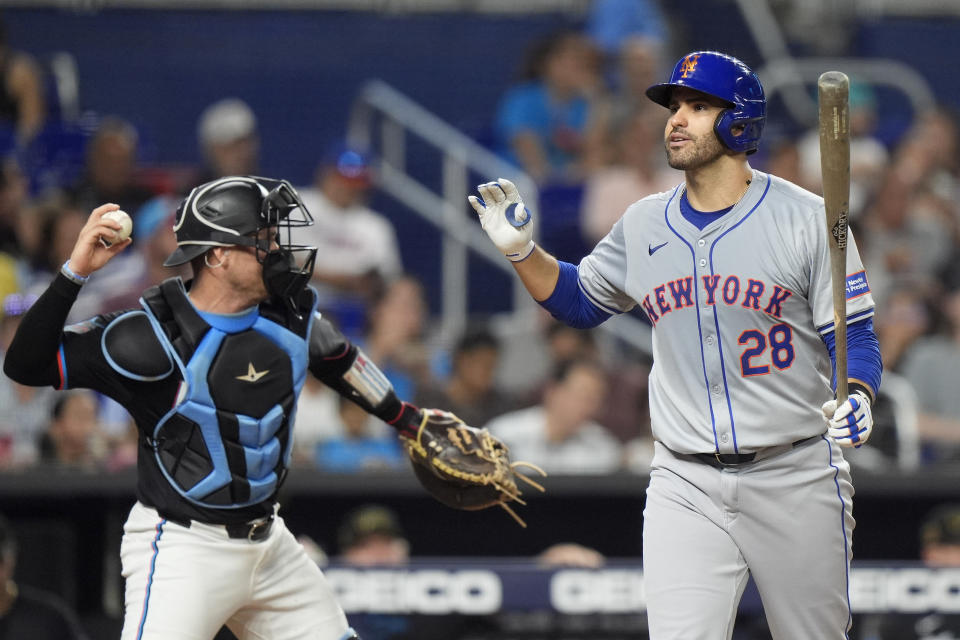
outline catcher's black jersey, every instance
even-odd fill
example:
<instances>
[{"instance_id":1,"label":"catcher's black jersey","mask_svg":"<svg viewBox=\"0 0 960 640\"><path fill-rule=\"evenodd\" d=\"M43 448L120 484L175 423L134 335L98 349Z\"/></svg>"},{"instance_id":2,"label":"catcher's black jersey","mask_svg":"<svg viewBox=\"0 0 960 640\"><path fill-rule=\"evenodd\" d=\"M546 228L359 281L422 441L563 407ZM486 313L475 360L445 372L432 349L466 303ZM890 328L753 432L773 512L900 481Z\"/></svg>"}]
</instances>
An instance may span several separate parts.
<instances>
[{"instance_id":1,"label":"catcher's black jersey","mask_svg":"<svg viewBox=\"0 0 960 640\"><path fill-rule=\"evenodd\" d=\"M268 452L262 464L277 472L272 485L260 489L251 481L245 487L227 486L227 497L198 501L184 494L191 473L203 475L203 460L188 453L195 446L187 439L158 450L158 427L182 403L187 392L182 357L189 351L183 344L192 341L197 351L210 332L194 324L177 321L176 315L188 313L172 304L151 315L137 309L102 315L59 331L79 288L60 275L36 304L32 316L43 320L24 327L17 337L33 345L32 354L42 361L48 351L52 358L43 368L35 361L27 362L13 349L4 365L9 374L30 384L50 384L60 389L90 387L114 399L129 411L139 430L137 499L170 517L226 524L246 521L271 513L277 490L287 469L282 453L292 435L281 423L292 416L299 385L293 384L291 361L301 360L315 376L344 394L342 376L358 353L342 334L317 314L311 314L313 291L302 320L267 302L246 314L268 328L272 324L288 338L285 350L273 348L272 340L241 326L232 331L227 317L224 336L212 362L205 363L211 373L226 381L211 386L208 395L216 406L214 420L224 441L241 440L250 420L243 413L258 413L256 397L276 398L283 410L268 435L277 437L281 451L275 455ZM267 387L245 397L240 387L259 381L267 369L279 373L263 380L278 387L272 390ZM263 364L249 367L251 353L267 354ZM395 407L377 407L376 414L395 412ZM178 304L190 304L184 294ZM253 464L249 457L240 466ZM172 287L172 280L160 286ZM196 386L208 384L201 379Z\"/></svg>"}]
</instances>

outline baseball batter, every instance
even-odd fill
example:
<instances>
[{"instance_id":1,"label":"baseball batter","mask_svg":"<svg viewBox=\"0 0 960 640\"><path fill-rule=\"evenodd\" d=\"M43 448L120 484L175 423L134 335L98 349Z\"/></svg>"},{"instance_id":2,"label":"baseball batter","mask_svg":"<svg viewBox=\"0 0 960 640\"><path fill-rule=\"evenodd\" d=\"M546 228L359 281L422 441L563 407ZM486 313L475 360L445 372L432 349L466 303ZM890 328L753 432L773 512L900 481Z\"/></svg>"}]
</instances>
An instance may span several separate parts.
<instances>
[{"instance_id":1,"label":"baseball batter","mask_svg":"<svg viewBox=\"0 0 960 640\"><path fill-rule=\"evenodd\" d=\"M277 515L277 493L289 469L297 397L308 372L409 436L417 434L422 412L398 398L382 372L316 311L316 292L307 287L316 249L292 244L290 229L312 222L296 191L285 181L251 177L225 177L195 188L179 207L175 227L178 247L165 264L191 263L195 277L188 284L175 277L143 292L142 309L110 313L64 329L65 319L84 282L131 243L129 239L105 247L100 237L113 237L120 224L106 215L118 207L110 203L94 210L79 235L69 260L26 316L7 353L4 368L8 376L24 384L92 388L111 396L129 410L139 429L137 501L125 524L120 557L126 582L123 640L210 640L225 623L240 640L345 640L356 637L322 574Z\"/></svg>"},{"instance_id":2,"label":"baseball batter","mask_svg":"<svg viewBox=\"0 0 960 640\"><path fill-rule=\"evenodd\" d=\"M871 404L882 377L879 350L872 326L873 303L864 269L852 238L847 253L847 297L850 398L838 407L832 391L833 318L829 258L822 199L784 180L752 169L746 157L757 150L765 119L765 98L758 77L741 61L721 53L704 51L687 54L678 62L668 82L650 87L646 95L669 110L664 145L671 167L685 171L685 182L671 191L650 196L630 206L611 231L578 266L559 262L532 242L530 218L513 183L503 179L477 187L481 197L469 197L489 237L512 262L531 295L558 318L576 327L590 327L639 305L653 326L654 365L649 380L652 429L656 442L644 515L643 561L650 633L652 640L730 639L740 598L751 573L759 589L773 637L779 640L846 639L851 620L847 581L851 552L853 487L841 447L862 446L872 430Z\"/></svg>"}]
</instances>

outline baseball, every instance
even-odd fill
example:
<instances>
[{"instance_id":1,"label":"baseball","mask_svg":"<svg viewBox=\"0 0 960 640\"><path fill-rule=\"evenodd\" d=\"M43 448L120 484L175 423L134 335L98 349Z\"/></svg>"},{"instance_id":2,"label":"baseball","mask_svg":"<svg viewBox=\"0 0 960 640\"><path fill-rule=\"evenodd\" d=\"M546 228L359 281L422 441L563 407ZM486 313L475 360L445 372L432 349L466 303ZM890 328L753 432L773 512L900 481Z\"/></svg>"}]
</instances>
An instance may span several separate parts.
<instances>
[{"instance_id":1,"label":"baseball","mask_svg":"<svg viewBox=\"0 0 960 640\"><path fill-rule=\"evenodd\" d=\"M132 220L128 214L121 210L116 210L105 213L102 218L116 221L121 224L121 229L115 232L113 239L107 242L121 242L127 239L130 235L132 231Z\"/></svg>"}]
</instances>

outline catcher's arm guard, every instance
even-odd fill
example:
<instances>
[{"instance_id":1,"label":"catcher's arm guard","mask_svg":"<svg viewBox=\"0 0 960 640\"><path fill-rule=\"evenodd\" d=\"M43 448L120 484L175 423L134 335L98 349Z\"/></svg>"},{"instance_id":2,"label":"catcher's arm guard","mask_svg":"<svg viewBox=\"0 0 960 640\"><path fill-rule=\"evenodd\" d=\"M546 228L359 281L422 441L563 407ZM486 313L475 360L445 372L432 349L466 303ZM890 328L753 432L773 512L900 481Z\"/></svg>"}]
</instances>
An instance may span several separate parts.
<instances>
[{"instance_id":1,"label":"catcher's arm guard","mask_svg":"<svg viewBox=\"0 0 960 640\"><path fill-rule=\"evenodd\" d=\"M430 494L445 505L462 510L478 510L498 505L505 509L521 526L526 527L525 523L507 503L515 502L525 506L516 479L520 479L542 492L545 488L537 482L517 472L518 467L530 468L546 477L545 472L534 464L526 462L511 462L507 446L486 430L471 427L451 413L434 409L423 409L421 422L414 437L400 437L412 462L415 475Z\"/></svg>"},{"instance_id":2,"label":"catcher's arm guard","mask_svg":"<svg viewBox=\"0 0 960 640\"><path fill-rule=\"evenodd\" d=\"M313 315L309 352L311 373L339 394L351 400L368 412L376 416L397 430L401 436L413 437L421 420L420 412L418 408L398 398L390 382L375 363L368 359L364 353L328 321L317 313Z\"/></svg>"}]
</instances>

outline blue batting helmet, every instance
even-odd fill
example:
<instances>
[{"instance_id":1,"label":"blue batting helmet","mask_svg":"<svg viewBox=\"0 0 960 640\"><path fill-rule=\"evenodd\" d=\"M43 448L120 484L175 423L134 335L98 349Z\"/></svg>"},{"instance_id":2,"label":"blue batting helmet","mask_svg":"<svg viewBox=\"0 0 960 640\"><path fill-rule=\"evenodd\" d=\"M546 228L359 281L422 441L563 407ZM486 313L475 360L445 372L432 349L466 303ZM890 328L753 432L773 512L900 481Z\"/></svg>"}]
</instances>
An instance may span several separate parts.
<instances>
[{"instance_id":1,"label":"blue batting helmet","mask_svg":"<svg viewBox=\"0 0 960 640\"><path fill-rule=\"evenodd\" d=\"M720 99L728 103L729 108L722 111L715 122L714 129L722 143L733 151L751 154L756 152L764 125L766 102L762 86L756 74L740 60L723 53L711 51L698 51L687 54L676 65L668 82L653 85L646 90L646 94L652 101L669 108L672 90L677 87L686 87ZM743 128L739 135L734 135L734 128Z\"/></svg>"}]
</instances>

